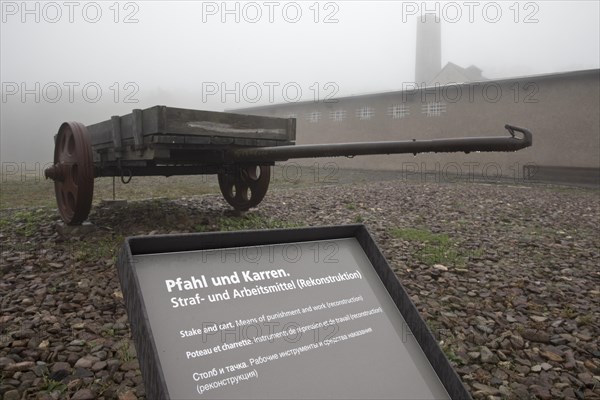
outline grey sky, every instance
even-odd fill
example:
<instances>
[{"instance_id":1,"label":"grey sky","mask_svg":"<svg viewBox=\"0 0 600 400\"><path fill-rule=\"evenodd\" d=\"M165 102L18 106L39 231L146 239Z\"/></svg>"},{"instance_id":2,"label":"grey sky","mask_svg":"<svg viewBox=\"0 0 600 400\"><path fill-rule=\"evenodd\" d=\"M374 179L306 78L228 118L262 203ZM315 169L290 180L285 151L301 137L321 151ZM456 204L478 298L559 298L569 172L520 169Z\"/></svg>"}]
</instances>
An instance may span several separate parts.
<instances>
[{"instance_id":1,"label":"grey sky","mask_svg":"<svg viewBox=\"0 0 600 400\"><path fill-rule=\"evenodd\" d=\"M453 62L464 67L475 64L488 79L595 68L600 65L600 3L596 1L464 2L337 1L333 2L227 2L230 13L224 13L222 2L74 2L70 5L60 1L53 3L27 2L29 13L24 12L21 1L3 1L0 40L0 71L2 90L0 138L2 162L46 162L52 159L52 137L63 120L76 120L88 124L156 104L212 110L221 110L296 99L322 99L329 95L344 96L361 93L396 90L414 80L416 16L425 11L438 12L442 25L442 63ZM223 100L223 89L231 90ZM22 88L31 91L23 97Z\"/></svg>"}]
</instances>

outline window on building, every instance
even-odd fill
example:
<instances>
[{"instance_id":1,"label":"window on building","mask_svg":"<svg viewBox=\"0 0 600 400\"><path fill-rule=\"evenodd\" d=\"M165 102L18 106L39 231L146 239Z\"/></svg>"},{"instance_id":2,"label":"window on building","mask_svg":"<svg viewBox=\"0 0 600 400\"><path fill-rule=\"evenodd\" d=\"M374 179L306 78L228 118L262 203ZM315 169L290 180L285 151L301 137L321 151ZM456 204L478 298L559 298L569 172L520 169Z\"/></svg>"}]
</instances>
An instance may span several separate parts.
<instances>
[{"instance_id":1,"label":"window on building","mask_svg":"<svg viewBox=\"0 0 600 400\"><path fill-rule=\"evenodd\" d=\"M356 116L361 120L368 120L372 118L374 114L374 108L365 106L360 108L356 110Z\"/></svg>"},{"instance_id":2,"label":"window on building","mask_svg":"<svg viewBox=\"0 0 600 400\"><path fill-rule=\"evenodd\" d=\"M429 103L422 105L422 113L429 117L441 116L441 114L446 112L446 104L442 102L429 102Z\"/></svg>"},{"instance_id":3,"label":"window on building","mask_svg":"<svg viewBox=\"0 0 600 400\"><path fill-rule=\"evenodd\" d=\"M320 122L319 121L321 117L321 112L315 111L308 114L308 118L309 122L314 123Z\"/></svg>"},{"instance_id":4,"label":"window on building","mask_svg":"<svg viewBox=\"0 0 600 400\"><path fill-rule=\"evenodd\" d=\"M405 104L397 104L390 106L388 109L388 115L392 116L393 119L398 119L403 118L409 115L409 107Z\"/></svg>"},{"instance_id":5,"label":"window on building","mask_svg":"<svg viewBox=\"0 0 600 400\"><path fill-rule=\"evenodd\" d=\"M344 110L338 110L334 111L331 111L330 114L330 118L334 121L338 121L336 122L342 121L345 119L346 115L346 111Z\"/></svg>"}]
</instances>

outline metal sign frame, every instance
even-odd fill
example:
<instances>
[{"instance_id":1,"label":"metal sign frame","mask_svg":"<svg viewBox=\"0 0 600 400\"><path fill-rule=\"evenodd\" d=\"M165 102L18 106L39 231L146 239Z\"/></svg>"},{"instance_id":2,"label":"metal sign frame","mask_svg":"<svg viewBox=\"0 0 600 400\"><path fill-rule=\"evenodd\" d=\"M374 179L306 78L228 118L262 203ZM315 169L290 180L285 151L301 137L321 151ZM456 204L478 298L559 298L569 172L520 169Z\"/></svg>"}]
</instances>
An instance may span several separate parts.
<instances>
[{"instance_id":1,"label":"metal sign frame","mask_svg":"<svg viewBox=\"0 0 600 400\"><path fill-rule=\"evenodd\" d=\"M119 254L117 263L118 273L143 378L148 398L168 399L169 395L147 312L141 293L140 283L134 266L134 255L180 252L201 250L224 249L236 247L280 244L313 241L322 241L346 238L355 238L361 247L398 310L406 322L421 349L447 392L452 399L471 399L470 394L454 370L396 275L390 267L374 240L363 224L351 225L315 227L305 228L186 234L128 237L125 241Z\"/></svg>"}]
</instances>

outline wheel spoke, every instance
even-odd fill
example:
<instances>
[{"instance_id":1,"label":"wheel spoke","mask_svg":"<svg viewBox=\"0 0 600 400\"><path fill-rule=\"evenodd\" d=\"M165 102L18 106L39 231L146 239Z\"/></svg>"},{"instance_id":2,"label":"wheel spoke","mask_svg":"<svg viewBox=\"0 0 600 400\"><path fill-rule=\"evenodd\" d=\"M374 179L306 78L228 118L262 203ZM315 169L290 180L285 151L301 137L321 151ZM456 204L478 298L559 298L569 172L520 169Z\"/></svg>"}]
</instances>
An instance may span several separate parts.
<instances>
[{"instance_id":1,"label":"wheel spoke","mask_svg":"<svg viewBox=\"0 0 600 400\"><path fill-rule=\"evenodd\" d=\"M67 176L67 180L66 178L64 182L62 182L62 188L63 190L73 192L77 192L77 183L72 180L70 176Z\"/></svg>"},{"instance_id":2,"label":"wheel spoke","mask_svg":"<svg viewBox=\"0 0 600 400\"><path fill-rule=\"evenodd\" d=\"M243 182L240 181L235 184L236 193L235 194L235 200L241 203L247 202L250 200L248 196L248 194L249 186Z\"/></svg>"}]
</instances>

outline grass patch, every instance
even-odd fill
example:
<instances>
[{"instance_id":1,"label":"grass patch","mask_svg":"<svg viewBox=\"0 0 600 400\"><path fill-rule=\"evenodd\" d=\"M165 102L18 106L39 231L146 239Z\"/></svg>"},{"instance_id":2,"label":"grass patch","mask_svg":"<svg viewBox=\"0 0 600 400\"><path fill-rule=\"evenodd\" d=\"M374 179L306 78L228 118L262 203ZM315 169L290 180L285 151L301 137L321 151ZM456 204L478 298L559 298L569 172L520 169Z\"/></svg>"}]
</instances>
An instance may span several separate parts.
<instances>
[{"instance_id":1,"label":"grass patch","mask_svg":"<svg viewBox=\"0 0 600 400\"><path fill-rule=\"evenodd\" d=\"M345 205L346 209L353 211L358 209L357 208L356 204L352 203L349 203Z\"/></svg>"},{"instance_id":2,"label":"grass patch","mask_svg":"<svg viewBox=\"0 0 600 400\"><path fill-rule=\"evenodd\" d=\"M577 311L576 311L568 305L562 310L561 314L563 318L569 319L573 319L577 317L578 315Z\"/></svg>"},{"instance_id":3,"label":"grass patch","mask_svg":"<svg viewBox=\"0 0 600 400\"><path fill-rule=\"evenodd\" d=\"M25 179L10 179L3 176L0 179L0 208L42 207L56 207L56 202L55 198L54 185L52 181L38 178L28 177Z\"/></svg>"},{"instance_id":4,"label":"grass patch","mask_svg":"<svg viewBox=\"0 0 600 400\"><path fill-rule=\"evenodd\" d=\"M445 345L441 347L448 360L456 365L461 365L465 364L465 361L454 352L450 347L450 346Z\"/></svg>"},{"instance_id":5,"label":"grass patch","mask_svg":"<svg viewBox=\"0 0 600 400\"><path fill-rule=\"evenodd\" d=\"M176 176L172 177L135 177L130 184L123 184L118 177L115 181L115 196L120 199L137 200L156 197L159 193L161 197L176 198L199 195L210 193L219 193L218 185L216 176ZM25 177L28 179L19 179L2 176L0 180L0 209L15 208L44 207L57 208L53 181L31 177ZM94 179L94 197L93 201L96 205L102 200L111 200L113 196L113 185L111 176Z\"/></svg>"},{"instance_id":6,"label":"grass patch","mask_svg":"<svg viewBox=\"0 0 600 400\"><path fill-rule=\"evenodd\" d=\"M436 234L424 229L408 228L394 228L391 233L394 237L399 238L410 241L429 242L427 243L438 244L443 245L449 242L449 237L445 234Z\"/></svg>"},{"instance_id":7,"label":"grass patch","mask_svg":"<svg viewBox=\"0 0 600 400\"><path fill-rule=\"evenodd\" d=\"M398 173L394 171L377 171L346 169L340 169L334 162L317 162L307 165L291 161L283 163L278 163L272 168L270 184L271 189L280 189L312 187L336 184L355 184L359 182L368 182L399 179ZM187 176L155 177L151 176L134 177L130 184L123 184L119 178L115 178L115 197L119 199L138 200L160 196L172 199L220 192L216 175L191 175ZM57 207L54 189L54 182L43 177L43 170L51 164L35 164L35 170L30 171L20 170L18 165L13 173L0 174L0 208ZM102 177L94 179L94 204L113 198L113 177ZM28 168L34 168L32 164ZM21 165L21 169L26 167Z\"/></svg>"},{"instance_id":8,"label":"grass patch","mask_svg":"<svg viewBox=\"0 0 600 400\"><path fill-rule=\"evenodd\" d=\"M37 232L40 226L48 216L47 210L43 209L38 209L34 210L24 210L15 212L10 218L3 217L0 221L0 227L3 229L9 228L11 225L17 234L27 237L31 236Z\"/></svg>"},{"instance_id":9,"label":"grass patch","mask_svg":"<svg viewBox=\"0 0 600 400\"><path fill-rule=\"evenodd\" d=\"M219 193L218 183L216 176L197 175L193 176L152 177L134 177L129 184L124 184L116 177L115 189L115 197L119 199L138 200L151 198L159 196L170 199L200 195L211 193ZM107 200L112 200L113 196L112 181L112 177L95 178L94 187L94 197L98 202L102 199Z\"/></svg>"},{"instance_id":10,"label":"grass patch","mask_svg":"<svg viewBox=\"0 0 600 400\"><path fill-rule=\"evenodd\" d=\"M594 321L594 317L592 315L586 314L587 315L583 315L576 318L578 325L584 326L588 325L592 325Z\"/></svg>"},{"instance_id":11,"label":"grass patch","mask_svg":"<svg viewBox=\"0 0 600 400\"><path fill-rule=\"evenodd\" d=\"M3 217L1 218L0 219L0 229L4 229L8 227L11 223L8 218Z\"/></svg>"},{"instance_id":12,"label":"grass patch","mask_svg":"<svg viewBox=\"0 0 600 400\"><path fill-rule=\"evenodd\" d=\"M448 266L464 267L468 254L460 250L450 238L447 234L441 234L433 233L426 229L408 228L393 228L390 232L393 237L420 244L420 246L415 255L419 261L427 265L442 264Z\"/></svg>"},{"instance_id":13,"label":"grass patch","mask_svg":"<svg viewBox=\"0 0 600 400\"><path fill-rule=\"evenodd\" d=\"M123 242L124 238L120 236L111 239L110 237L88 242L88 241L77 242L73 244L74 248L73 250L75 259L78 261L88 262L92 263L104 258L115 258L117 254L118 248Z\"/></svg>"},{"instance_id":14,"label":"grass patch","mask_svg":"<svg viewBox=\"0 0 600 400\"><path fill-rule=\"evenodd\" d=\"M115 178L115 197L119 199L136 200L152 198L158 196L165 197L169 199L193 196L220 192L216 175L192 175L186 176L156 177L150 176L134 177L130 184L123 184L119 178ZM4 174L0 175L0 209L10 208L48 207L57 208L53 181L43 177L43 171L46 166L37 165L37 170L26 173ZM288 163L281 165L277 165L272 169L271 182L271 188L288 188L307 187L335 183L339 180L338 171L331 171L322 166L318 170L313 166L304 166L294 163ZM113 196L113 177L103 177L94 179L94 205L103 200L111 200Z\"/></svg>"},{"instance_id":15,"label":"grass patch","mask_svg":"<svg viewBox=\"0 0 600 400\"><path fill-rule=\"evenodd\" d=\"M115 329L113 328L103 328L102 331L103 334L109 337L115 337Z\"/></svg>"},{"instance_id":16,"label":"grass patch","mask_svg":"<svg viewBox=\"0 0 600 400\"><path fill-rule=\"evenodd\" d=\"M220 217L217 222L218 229L222 231L236 231L240 230L263 229L293 228L301 225L293 222L283 221L266 217L258 214L247 214L240 217Z\"/></svg>"},{"instance_id":17,"label":"grass patch","mask_svg":"<svg viewBox=\"0 0 600 400\"><path fill-rule=\"evenodd\" d=\"M59 381L58 381L48 378L45 374L43 378L43 383L42 390L43 390L48 393L56 392L63 393L67 390L67 385Z\"/></svg>"},{"instance_id":18,"label":"grass patch","mask_svg":"<svg viewBox=\"0 0 600 400\"><path fill-rule=\"evenodd\" d=\"M122 341L118 349L118 353L119 359L123 362L127 362L133 360L134 356L132 351L130 348L130 344L128 340L123 340L125 341Z\"/></svg>"}]
</instances>

